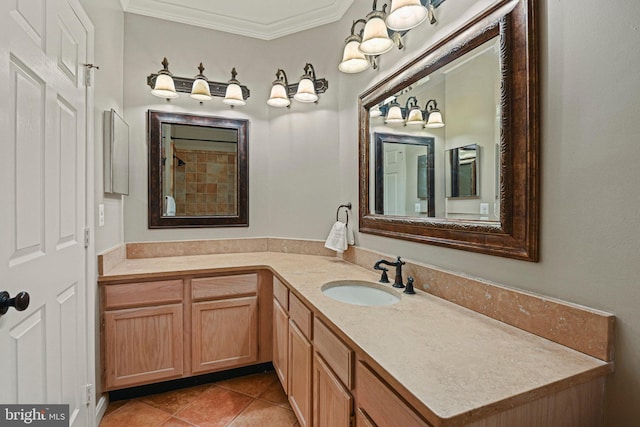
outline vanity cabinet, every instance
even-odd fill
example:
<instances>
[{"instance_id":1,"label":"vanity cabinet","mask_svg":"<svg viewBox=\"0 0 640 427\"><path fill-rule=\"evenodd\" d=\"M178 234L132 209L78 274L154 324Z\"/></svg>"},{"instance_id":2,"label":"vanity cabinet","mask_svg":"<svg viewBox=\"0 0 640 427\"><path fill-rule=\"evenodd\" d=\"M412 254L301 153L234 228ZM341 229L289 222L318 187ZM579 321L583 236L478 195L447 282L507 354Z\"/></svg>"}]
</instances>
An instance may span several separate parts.
<instances>
[{"instance_id":1,"label":"vanity cabinet","mask_svg":"<svg viewBox=\"0 0 640 427\"><path fill-rule=\"evenodd\" d=\"M349 391L353 386L353 358L354 352L335 335L325 324L314 316L314 346L313 397L314 401L313 414L315 427L338 427L342 426L349 427L352 421L353 413L353 398Z\"/></svg>"},{"instance_id":2,"label":"vanity cabinet","mask_svg":"<svg viewBox=\"0 0 640 427\"><path fill-rule=\"evenodd\" d=\"M215 371L226 368L256 363L258 356L258 297L257 299L258 283L256 274L240 275L193 279L191 283L192 289L192 345L192 372L197 374Z\"/></svg>"},{"instance_id":3,"label":"vanity cabinet","mask_svg":"<svg viewBox=\"0 0 640 427\"><path fill-rule=\"evenodd\" d=\"M106 284L101 288L102 320L102 348L104 388L107 391L196 375L269 361L271 357L271 304L259 304L271 300L271 275L253 272L248 274L238 274L210 277L188 276L156 281Z\"/></svg>"},{"instance_id":4,"label":"vanity cabinet","mask_svg":"<svg viewBox=\"0 0 640 427\"><path fill-rule=\"evenodd\" d=\"M285 393L288 394L288 354L289 332L288 298L289 298L288 289L275 277L273 283L273 354L272 361L276 374L278 377Z\"/></svg>"},{"instance_id":5,"label":"vanity cabinet","mask_svg":"<svg viewBox=\"0 0 640 427\"><path fill-rule=\"evenodd\" d=\"M183 356L183 280L168 280L142 283L123 284L117 287L110 287L105 290L103 301L105 310L103 315L104 339L104 375L107 388L112 389L181 377L184 371Z\"/></svg>"},{"instance_id":6,"label":"vanity cabinet","mask_svg":"<svg viewBox=\"0 0 640 427\"><path fill-rule=\"evenodd\" d=\"M356 365L356 390L358 411L357 422L357 427L364 427L372 425L383 426L424 427L433 427L419 416L414 410L398 397L397 393L376 374L371 368L359 360Z\"/></svg>"},{"instance_id":7,"label":"vanity cabinet","mask_svg":"<svg viewBox=\"0 0 640 427\"><path fill-rule=\"evenodd\" d=\"M289 338L288 371L289 376L288 383L288 397L292 408L298 419L301 426L312 426L312 366L313 348L310 341L312 337L312 314L296 296L290 293L289 298Z\"/></svg>"}]
</instances>

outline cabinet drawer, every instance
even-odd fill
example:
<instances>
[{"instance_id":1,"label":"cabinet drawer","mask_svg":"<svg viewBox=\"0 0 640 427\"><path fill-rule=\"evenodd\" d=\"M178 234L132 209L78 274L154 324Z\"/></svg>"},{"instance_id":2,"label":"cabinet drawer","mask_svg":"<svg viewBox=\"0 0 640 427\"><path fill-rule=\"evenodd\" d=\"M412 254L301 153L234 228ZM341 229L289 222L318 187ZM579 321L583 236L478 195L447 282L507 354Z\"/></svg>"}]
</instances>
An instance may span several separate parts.
<instances>
[{"instance_id":1,"label":"cabinet drawer","mask_svg":"<svg viewBox=\"0 0 640 427\"><path fill-rule=\"evenodd\" d=\"M279 302L281 306L285 311L289 311L289 291L287 287L283 284L278 279L274 277L273 282L273 294L275 299Z\"/></svg>"},{"instance_id":2,"label":"cabinet drawer","mask_svg":"<svg viewBox=\"0 0 640 427\"><path fill-rule=\"evenodd\" d=\"M199 300L225 298L235 296L256 294L258 285L257 273L249 274L225 276L198 278L192 279L192 299L195 301Z\"/></svg>"},{"instance_id":3,"label":"cabinet drawer","mask_svg":"<svg viewBox=\"0 0 640 427\"><path fill-rule=\"evenodd\" d=\"M307 339L312 339L312 313L294 294L290 293L289 296L289 313L290 317L296 324Z\"/></svg>"},{"instance_id":4,"label":"cabinet drawer","mask_svg":"<svg viewBox=\"0 0 640 427\"><path fill-rule=\"evenodd\" d=\"M104 293L104 308L108 310L112 309L136 307L147 305L157 305L181 302L183 298L183 281L179 279L173 280L132 283L105 286Z\"/></svg>"},{"instance_id":5,"label":"cabinet drawer","mask_svg":"<svg viewBox=\"0 0 640 427\"><path fill-rule=\"evenodd\" d=\"M333 332L318 319L314 317L313 328L314 337L313 343L316 350L331 368L336 375L342 382L346 386L351 390L353 386L353 351L346 346Z\"/></svg>"},{"instance_id":6,"label":"cabinet drawer","mask_svg":"<svg viewBox=\"0 0 640 427\"><path fill-rule=\"evenodd\" d=\"M400 399L397 394L366 365L358 361L356 368L356 391L358 407L377 425L382 426L425 427L433 427L420 418L415 411Z\"/></svg>"}]
</instances>

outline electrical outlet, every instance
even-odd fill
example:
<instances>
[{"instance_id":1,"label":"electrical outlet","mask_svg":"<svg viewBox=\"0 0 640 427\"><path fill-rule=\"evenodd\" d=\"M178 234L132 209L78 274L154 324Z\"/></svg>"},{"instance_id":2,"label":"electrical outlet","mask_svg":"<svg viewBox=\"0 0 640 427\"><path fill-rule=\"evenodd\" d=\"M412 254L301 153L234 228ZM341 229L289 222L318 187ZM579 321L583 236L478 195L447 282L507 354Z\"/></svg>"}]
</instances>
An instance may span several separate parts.
<instances>
[{"instance_id":1,"label":"electrical outlet","mask_svg":"<svg viewBox=\"0 0 640 427\"><path fill-rule=\"evenodd\" d=\"M99 227L101 227L105 225L105 205L103 204L99 204L98 208L99 212L99 219L98 223Z\"/></svg>"}]
</instances>

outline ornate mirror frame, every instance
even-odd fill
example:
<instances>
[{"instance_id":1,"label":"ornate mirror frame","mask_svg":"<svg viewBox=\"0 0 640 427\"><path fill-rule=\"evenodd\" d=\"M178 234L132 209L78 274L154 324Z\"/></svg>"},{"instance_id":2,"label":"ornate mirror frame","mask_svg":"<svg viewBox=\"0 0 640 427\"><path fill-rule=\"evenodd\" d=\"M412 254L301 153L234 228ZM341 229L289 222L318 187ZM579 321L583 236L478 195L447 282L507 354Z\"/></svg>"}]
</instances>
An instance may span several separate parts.
<instances>
[{"instance_id":1,"label":"ornate mirror frame","mask_svg":"<svg viewBox=\"0 0 640 427\"><path fill-rule=\"evenodd\" d=\"M248 120L226 118L148 110L148 145L149 151L148 178L148 225L149 229L160 228L230 227L248 226L249 213L248 198ZM237 188L237 209L235 215L195 216L163 216L162 171L162 124L175 124L230 129L237 131L237 166L236 170Z\"/></svg>"},{"instance_id":2,"label":"ornate mirror frame","mask_svg":"<svg viewBox=\"0 0 640 427\"><path fill-rule=\"evenodd\" d=\"M359 98L359 232L372 234L534 262L538 262L539 206L539 131L538 32L536 16L536 0L501 1L453 34L426 51L402 68L363 93ZM370 167L371 143L369 112L370 108L498 34L501 46L501 92L502 111L499 160L500 164L500 223L484 223L477 221L378 215L371 211Z\"/></svg>"}]
</instances>

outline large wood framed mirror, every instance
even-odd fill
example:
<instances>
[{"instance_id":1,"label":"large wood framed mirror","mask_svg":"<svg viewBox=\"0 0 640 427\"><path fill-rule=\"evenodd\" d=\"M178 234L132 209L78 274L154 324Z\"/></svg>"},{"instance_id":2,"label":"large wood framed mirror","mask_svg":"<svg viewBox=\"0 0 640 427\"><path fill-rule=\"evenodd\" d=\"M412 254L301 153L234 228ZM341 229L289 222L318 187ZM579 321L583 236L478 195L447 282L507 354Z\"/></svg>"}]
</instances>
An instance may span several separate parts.
<instances>
[{"instance_id":1,"label":"large wood framed mirror","mask_svg":"<svg viewBox=\"0 0 640 427\"><path fill-rule=\"evenodd\" d=\"M539 188L538 72L536 10L536 0L507 0L498 3L394 73L359 96L359 184L360 188L359 231L373 234L535 262L538 258ZM394 196L400 192L405 208L386 212L379 201L389 197L380 183L380 165L384 162L378 141L380 134L395 134L398 141L414 138L425 138L432 141L434 180L427 193L415 192L413 186L408 186L404 195L401 187L393 187ZM413 165L413 156L405 155L407 171Z\"/></svg>"},{"instance_id":2,"label":"large wood framed mirror","mask_svg":"<svg viewBox=\"0 0 640 427\"><path fill-rule=\"evenodd\" d=\"M206 227L248 226L248 121L244 120L157 111L149 110L148 116L149 177L148 188L148 228Z\"/></svg>"}]
</instances>

